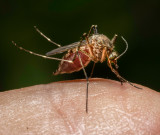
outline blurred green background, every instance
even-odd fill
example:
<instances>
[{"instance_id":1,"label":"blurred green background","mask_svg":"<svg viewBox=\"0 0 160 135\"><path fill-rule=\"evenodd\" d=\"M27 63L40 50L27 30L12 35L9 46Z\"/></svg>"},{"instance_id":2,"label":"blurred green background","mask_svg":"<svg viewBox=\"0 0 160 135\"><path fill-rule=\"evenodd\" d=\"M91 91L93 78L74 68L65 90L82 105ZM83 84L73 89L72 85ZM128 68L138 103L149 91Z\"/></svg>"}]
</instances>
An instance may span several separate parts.
<instances>
[{"instance_id":1,"label":"blurred green background","mask_svg":"<svg viewBox=\"0 0 160 135\"><path fill-rule=\"evenodd\" d=\"M21 51L12 45L11 41L14 40L18 45L35 52L43 54L57 47L50 43L36 32L33 26L37 26L42 32L59 44L66 45L80 40L80 38L84 32L88 32L92 24L98 24L98 32L106 35L111 39L116 32L119 36L123 35L129 44L129 48L127 52L118 62L120 74L128 80L137 83L147 86L158 91L160 87L160 54L160 45L159 12L160 5L158 0L147 1L143 0L136 0L132 1L124 0L119 1L107 0L48 0L44 1L22 0L2 0L0 3L0 78L0 89L1 91L29 86L33 85L42 84L63 80L75 79L84 77L83 71L78 72L76 73L53 76L52 72L56 70L58 66L58 61L44 59ZM106 63L102 64L98 63L95 68L93 77L100 77L112 79L116 79L115 75L111 72ZM119 37L116 43L116 48L118 52L121 52L125 49L125 45ZM92 63L86 68L88 75L90 73L93 63ZM60 59L63 55L57 55Z\"/></svg>"}]
</instances>

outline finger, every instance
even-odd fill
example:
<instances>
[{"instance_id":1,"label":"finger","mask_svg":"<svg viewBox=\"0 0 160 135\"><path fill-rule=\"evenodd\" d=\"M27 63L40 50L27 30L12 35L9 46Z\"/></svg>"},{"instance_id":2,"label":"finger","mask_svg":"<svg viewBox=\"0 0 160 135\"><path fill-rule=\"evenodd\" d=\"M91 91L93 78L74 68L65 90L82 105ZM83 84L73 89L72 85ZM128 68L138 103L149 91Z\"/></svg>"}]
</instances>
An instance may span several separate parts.
<instances>
[{"instance_id":1,"label":"finger","mask_svg":"<svg viewBox=\"0 0 160 135\"><path fill-rule=\"evenodd\" d=\"M88 134L116 134L120 135L129 134L160 134L160 94L148 88L142 86L138 86L144 88L141 90L137 89L127 84L122 85L118 82L110 80L102 79L91 79L89 86L89 99L88 114L86 114L85 108L86 86L86 80L81 80L67 81L35 86L4 92L0 94L0 133L3 134Z\"/></svg>"}]
</instances>

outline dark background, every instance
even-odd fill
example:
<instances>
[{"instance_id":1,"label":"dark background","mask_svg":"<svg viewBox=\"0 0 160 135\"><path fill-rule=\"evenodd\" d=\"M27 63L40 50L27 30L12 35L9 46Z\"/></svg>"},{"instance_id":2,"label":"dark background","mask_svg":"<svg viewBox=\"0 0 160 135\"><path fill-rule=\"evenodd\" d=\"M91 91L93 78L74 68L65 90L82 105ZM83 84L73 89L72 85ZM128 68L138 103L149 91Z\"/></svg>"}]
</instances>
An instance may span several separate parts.
<instances>
[{"instance_id":1,"label":"dark background","mask_svg":"<svg viewBox=\"0 0 160 135\"><path fill-rule=\"evenodd\" d=\"M0 89L1 91L35 85L70 79L84 78L83 71L71 74L67 74L55 76L52 74L58 67L58 61L42 59L43 58L28 54L25 52L21 51L11 44L12 39L20 46L38 53L43 54L57 47L50 43L38 34L33 27L35 25L45 34L59 44L66 45L79 40L84 32L88 32L92 24L97 24L99 33L102 33L106 35L111 39L116 32L119 36L123 35L129 43L129 48L127 52L118 62L120 74L129 81L141 84L156 90L159 90L160 86L160 63L159 56L160 49L159 8L159 2L155 0L150 1L140 0L129 1L127 0L116 1L110 0L48 0L44 1L22 0L24 1L16 0L5 0L0 2L0 78ZM116 79L115 75L111 72L106 63L102 64L98 63L95 68L93 77L100 77L112 79ZM116 48L118 52L121 52L125 49L125 45L119 37L116 43ZM88 74L90 73L93 63L91 63L86 69ZM55 56L61 58L62 55Z\"/></svg>"}]
</instances>

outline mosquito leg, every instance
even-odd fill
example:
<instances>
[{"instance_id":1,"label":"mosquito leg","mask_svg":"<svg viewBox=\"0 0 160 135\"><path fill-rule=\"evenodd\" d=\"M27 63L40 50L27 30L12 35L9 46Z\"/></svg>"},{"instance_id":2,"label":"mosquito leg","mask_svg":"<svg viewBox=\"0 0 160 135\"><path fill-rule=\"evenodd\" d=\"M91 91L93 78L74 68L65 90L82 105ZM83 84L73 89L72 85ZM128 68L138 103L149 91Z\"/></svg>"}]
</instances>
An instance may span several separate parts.
<instances>
[{"instance_id":1,"label":"mosquito leg","mask_svg":"<svg viewBox=\"0 0 160 135\"><path fill-rule=\"evenodd\" d=\"M112 67L111 62L107 53L107 59L108 65L113 73L120 79L122 85L123 82L126 82L132 86L139 89L143 89L141 88L140 88L136 86L130 82L125 79L121 76L120 75L118 72L119 71L117 71Z\"/></svg>"},{"instance_id":2,"label":"mosquito leg","mask_svg":"<svg viewBox=\"0 0 160 135\"><path fill-rule=\"evenodd\" d=\"M92 30L94 30L94 34L98 34L97 27L97 25L92 25L87 35L85 32L83 35L85 38L88 44L87 47L88 45L90 55L94 58L94 55L92 50L90 46L89 40L89 36L90 36ZM93 58L93 60L94 60L94 59Z\"/></svg>"},{"instance_id":3,"label":"mosquito leg","mask_svg":"<svg viewBox=\"0 0 160 135\"><path fill-rule=\"evenodd\" d=\"M91 60L94 59L91 55L84 51L80 49L78 50L80 51L91 59ZM92 68L92 70L90 74L90 78L89 76L90 79L92 77L95 65L95 61L94 64Z\"/></svg>"},{"instance_id":4,"label":"mosquito leg","mask_svg":"<svg viewBox=\"0 0 160 135\"><path fill-rule=\"evenodd\" d=\"M97 25L94 25L93 30L94 30L94 34L98 34Z\"/></svg>"},{"instance_id":5,"label":"mosquito leg","mask_svg":"<svg viewBox=\"0 0 160 135\"><path fill-rule=\"evenodd\" d=\"M101 59L100 62L102 63L106 58L106 47L103 48Z\"/></svg>"},{"instance_id":6,"label":"mosquito leg","mask_svg":"<svg viewBox=\"0 0 160 135\"><path fill-rule=\"evenodd\" d=\"M80 44L78 48L77 49L77 54L79 58L79 60L81 64L83 71L87 81L86 97L86 113L88 113L88 93L89 79L86 72L83 64L80 56L78 52L81 45L81 43L83 39L82 37L80 43ZM94 61L94 57L91 47L90 48L89 43L88 36L90 33L90 31L88 35L85 33L84 32L83 37L85 37L87 42L87 45L89 50L89 54L86 53L82 50L79 51L83 52L84 52L84 54L88 56L88 57ZM91 73L91 77L92 76L94 68L94 66ZM96 27L94 26L91 27L92 30L92 27ZM95 63L94 64L95 66Z\"/></svg>"},{"instance_id":7,"label":"mosquito leg","mask_svg":"<svg viewBox=\"0 0 160 135\"><path fill-rule=\"evenodd\" d=\"M88 78L91 78L92 77L95 66L96 63L94 62L91 73L90 72L90 77Z\"/></svg>"},{"instance_id":8,"label":"mosquito leg","mask_svg":"<svg viewBox=\"0 0 160 135\"><path fill-rule=\"evenodd\" d=\"M87 80L87 84L86 95L86 113L88 113L88 90L89 82L89 78L88 77L85 69L81 58L78 52L79 50L80 45L81 47L81 43L83 39L82 37L80 43L79 47L77 47L76 52L77 54L81 65L86 79Z\"/></svg>"},{"instance_id":9,"label":"mosquito leg","mask_svg":"<svg viewBox=\"0 0 160 135\"><path fill-rule=\"evenodd\" d=\"M92 25L88 34L88 36L85 32L83 35L85 38L86 39L89 52L89 54L87 55L91 60L95 61L95 60L95 56L94 55L91 47L90 46L88 37L89 37L92 29L96 30L93 32L97 33L97 25ZM95 65L95 62L94 63L92 70L90 74L90 79L92 77ZM86 54L83 50L82 52L85 54ZM88 101L87 100L87 102L88 102Z\"/></svg>"},{"instance_id":10,"label":"mosquito leg","mask_svg":"<svg viewBox=\"0 0 160 135\"><path fill-rule=\"evenodd\" d=\"M74 53L74 55L72 59L72 61L73 63L76 57L76 53Z\"/></svg>"},{"instance_id":11,"label":"mosquito leg","mask_svg":"<svg viewBox=\"0 0 160 135\"><path fill-rule=\"evenodd\" d=\"M92 60L94 59L90 54L80 49L78 50L80 51L87 56Z\"/></svg>"},{"instance_id":12,"label":"mosquito leg","mask_svg":"<svg viewBox=\"0 0 160 135\"><path fill-rule=\"evenodd\" d=\"M121 81L121 85L123 85L123 81Z\"/></svg>"},{"instance_id":13,"label":"mosquito leg","mask_svg":"<svg viewBox=\"0 0 160 135\"><path fill-rule=\"evenodd\" d=\"M97 29L97 25L92 25L89 31L87 36L89 37L91 33L92 30L94 30L94 34L97 34L98 33Z\"/></svg>"},{"instance_id":14,"label":"mosquito leg","mask_svg":"<svg viewBox=\"0 0 160 135\"><path fill-rule=\"evenodd\" d=\"M18 46L14 41L12 41L13 45L14 45L21 50L22 50L29 53L43 58L55 60L61 61L65 61L71 63L73 63L73 61L61 59L53 57L49 57L44 55L38 54L23 48Z\"/></svg>"},{"instance_id":15,"label":"mosquito leg","mask_svg":"<svg viewBox=\"0 0 160 135\"><path fill-rule=\"evenodd\" d=\"M79 58L81 64L85 77L87 81L87 85L86 94L86 113L88 113L88 92L89 80L85 69L80 56L78 52L78 51L77 49L77 54Z\"/></svg>"},{"instance_id":16,"label":"mosquito leg","mask_svg":"<svg viewBox=\"0 0 160 135\"><path fill-rule=\"evenodd\" d=\"M91 59L91 60L94 59L91 55L84 51L80 49L78 50L80 51ZM94 64L92 68L92 70L90 74L90 78L89 76L90 79L92 77L95 65L95 61Z\"/></svg>"},{"instance_id":17,"label":"mosquito leg","mask_svg":"<svg viewBox=\"0 0 160 135\"><path fill-rule=\"evenodd\" d=\"M61 45L54 42L49 38L45 35L35 26L34 25L35 30L42 36L46 39L51 43L57 45L59 47L61 47Z\"/></svg>"},{"instance_id":18,"label":"mosquito leg","mask_svg":"<svg viewBox=\"0 0 160 135\"><path fill-rule=\"evenodd\" d=\"M89 38L88 40L88 36L85 32L83 35L83 38L84 36L87 42L87 46L89 51L89 54L92 60L94 61L95 58L91 47L90 48Z\"/></svg>"}]
</instances>

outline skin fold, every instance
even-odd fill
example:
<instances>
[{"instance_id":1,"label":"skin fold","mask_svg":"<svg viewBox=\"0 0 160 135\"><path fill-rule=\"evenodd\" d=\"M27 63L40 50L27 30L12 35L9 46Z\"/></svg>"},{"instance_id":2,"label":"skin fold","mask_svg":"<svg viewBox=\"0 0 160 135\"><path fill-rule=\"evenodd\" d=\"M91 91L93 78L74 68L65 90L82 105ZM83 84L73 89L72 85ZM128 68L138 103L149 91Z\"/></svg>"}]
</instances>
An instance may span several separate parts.
<instances>
[{"instance_id":1,"label":"skin fold","mask_svg":"<svg viewBox=\"0 0 160 135\"><path fill-rule=\"evenodd\" d=\"M137 89L133 87L126 83L122 85L116 81L105 79L96 78L90 79L89 90L89 95L88 112L87 114L85 109L86 87L86 80L74 80L70 81L56 82L48 84L44 84L18 89L12 90L0 93L0 135L69 135L160 135L160 93L146 87L136 84L134 84L143 89Z\"/></svg>"}]
</instances>

